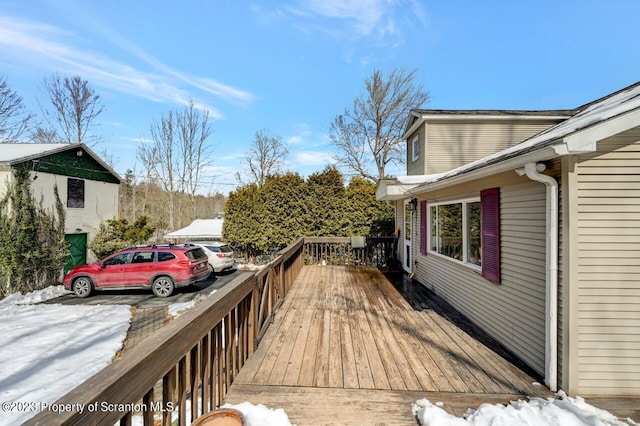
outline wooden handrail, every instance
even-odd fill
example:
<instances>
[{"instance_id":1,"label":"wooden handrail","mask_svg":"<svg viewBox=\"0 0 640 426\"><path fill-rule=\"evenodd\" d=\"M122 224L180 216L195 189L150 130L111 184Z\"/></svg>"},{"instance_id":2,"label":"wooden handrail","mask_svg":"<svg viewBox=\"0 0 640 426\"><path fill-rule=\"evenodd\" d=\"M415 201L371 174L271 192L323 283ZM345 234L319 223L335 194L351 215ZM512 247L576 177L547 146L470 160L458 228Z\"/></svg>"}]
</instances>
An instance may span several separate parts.
<instances>
[{"instance_id":1,"label":"wooden handrail","mask_svg":"<svg viewBox=\"0 0 640 426\"><path fill-rule=\"evenodd\" d=\"M365 237L365 246L360 248L355 248L351 246L352 241L350 237L305 237L304 241L305 251L305 259L306 263L318 263L352 265L392 266L388 264L396 257L395 249L396 237Z\"/></svg>"},{"instance_id":2,"label":"wooden handrail","mask_svg":"<svg viewBox=\"0 0 640 426\"><path fill-rule=\"evenodd\" d=\"M140 412L145 425L155 425L154 415L161 415L163 425L172 425L172 416L177 412L179 425L187 424L187 399L191 401L191 420L220 406L226 392L246 360L255 350L261 336L269 325L272 317L302 267L304 239L300 239L280 252L276 258L258 273L242 273L223 288L171 322L156 333L123 354L122 358L114 362L56 401L56 406L83 407L83 410L43 411L27 421L25 425L74 425L79 424L112 425L119 420L122 425L130 424L134 412ZM154 391L161 387L161 401L156 402Z\"/></svg>"},{"instance_id":3,"label":"wooden handrail","mask_svg":"<svg viewBox=\"0 0 640 426\"><path fill-rule=\"evenodd\" d=\"M142 415L144 425L155 425L160 415L163 425L174 425L172 417L177 413L179 425L187 424L188 411L192 420L216 408L222 403L227 390L248 358L255 350L305 262L322 260L358 264L373 264L386 261L391 254L394 238L367 238L365 248L352 249L349 237L301 238L276 254L275 258L258 272L244 273L142 342L124 353L122 357L56 401L55 406L83 407L82 413L78 410L42 411L24 424L29 425L74 425L78 424L111 425L118 421L123 425L130 425L135 412Z\"/></svg>"}]
</instances>

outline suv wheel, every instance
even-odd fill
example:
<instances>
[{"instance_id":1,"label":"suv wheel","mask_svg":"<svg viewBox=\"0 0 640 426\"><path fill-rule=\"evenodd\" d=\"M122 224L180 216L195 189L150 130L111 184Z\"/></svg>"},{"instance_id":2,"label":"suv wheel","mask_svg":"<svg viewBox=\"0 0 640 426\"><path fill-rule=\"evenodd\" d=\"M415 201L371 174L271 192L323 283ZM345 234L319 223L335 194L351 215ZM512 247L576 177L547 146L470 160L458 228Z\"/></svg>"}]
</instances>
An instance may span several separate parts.
<instances>
[{"instance_id":1,"label":"suv wheel","mask_svg":"<svg viewBox=\"0 0 640 426\"><path fill-rule=\"evenodd\" d=\"M93 289L93 284L90 278L86 277L79 277L74 281L73 286L73 290L76 296L82 298L86 298L92 293Z\"/></svg>"},{"instance_id":2,"label":"suv wheel","mask_svg":"<svg viewBox=\"0 0 640 426\"><path fill-rule=\"evenodd\" d=\"M155 295L159 297L168 297L173 293L174 289L174 285L173 281L170 277L166 276L162 276L155 279L152 284L152 290Z\"/></svg>"}]
</instances>

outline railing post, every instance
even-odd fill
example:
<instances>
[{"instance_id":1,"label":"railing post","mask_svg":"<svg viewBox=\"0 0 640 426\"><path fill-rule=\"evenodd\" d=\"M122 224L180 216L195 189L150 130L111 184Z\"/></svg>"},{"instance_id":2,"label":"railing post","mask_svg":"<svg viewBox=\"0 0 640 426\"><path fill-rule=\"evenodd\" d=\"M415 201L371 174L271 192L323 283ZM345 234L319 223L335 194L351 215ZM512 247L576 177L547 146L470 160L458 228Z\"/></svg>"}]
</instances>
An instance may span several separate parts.
<instances>
[{"instance_id":1,"label":"railing post","mask_svg":"<svg viewBox=\"0 0 640 426\"><path fill-rule=\"evenodd\" d=\"M250 304L250 308L249 317L250 321L248 333L249 337L249 355L253 354L257 348L258 319L259 301L260 298L256 279L252 293ZM255 274L254 279L255 281Z\"/></svg>"}]
</instances>

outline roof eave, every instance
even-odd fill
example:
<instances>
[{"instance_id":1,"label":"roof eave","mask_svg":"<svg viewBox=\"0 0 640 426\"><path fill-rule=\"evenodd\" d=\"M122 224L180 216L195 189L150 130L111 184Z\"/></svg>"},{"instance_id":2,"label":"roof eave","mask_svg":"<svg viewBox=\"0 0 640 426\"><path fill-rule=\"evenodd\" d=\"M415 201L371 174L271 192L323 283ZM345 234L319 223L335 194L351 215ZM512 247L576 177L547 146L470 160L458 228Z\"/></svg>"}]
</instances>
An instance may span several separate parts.
<instances>
[{"instance_id":1,"label":"roof eave","mask_svg":"<svg viewBox=\"0 0 640 426\"><path fill-rule=\"evenodd\" d=\"M534 162L547 161L560 156L554 146L548 146L541 149L522 154L494 163L467 170L453 171L437 181L415 186L407 191L406 197L420 194L429 191L437 190L483 178L523 167L527 163Z\"/></svg>"},{"instance_id":2,"label":"roof eave","mask_svg":"<svg viewBox=\"0 0 640 426\"><path fill-rule=\"evenodd\" d=\"M116 172L94 152L87 146L83 143L75 143L71 144L60 144L61 146L47 151L29 155L22 157L13 159L6 162L10 167L21 163L38 159L47 156L73 149L81 148L86 152L103 167L119 181L119 183L125 183L125 180Z\"/></svg>"},{"instance_id":3,"label":"roof eave","mask_svg":"<svg viewBox=\"0 0 640 426\"><path fill-rule=\"evenodd\" d=\"M422 124L428 121L433 122L437 121L442 122L451 122L468 121L472 120L477 121L555 121L560 122L571 118L571 114L546 115L542 114L499 114L497 111L494 115L489 113L483 114L455 114L455 111L452 111L451 115L443 114L437 114L421 113L417 111L412 111L411 114L418 117L405 132L402 136L402 140L407 140Z\"/></svg>"}]
</instances>

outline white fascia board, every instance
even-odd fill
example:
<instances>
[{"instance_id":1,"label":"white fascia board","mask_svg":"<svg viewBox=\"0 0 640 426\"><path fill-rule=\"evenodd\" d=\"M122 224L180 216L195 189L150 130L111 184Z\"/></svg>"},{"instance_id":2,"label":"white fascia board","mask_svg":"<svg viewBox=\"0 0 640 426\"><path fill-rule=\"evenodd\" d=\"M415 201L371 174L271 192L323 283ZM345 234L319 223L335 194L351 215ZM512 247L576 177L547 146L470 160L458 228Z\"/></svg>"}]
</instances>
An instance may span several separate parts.
<instances>
[{"instance_id":1,"label":"white fascia board","mask_svg":"<svg viewBox=\"0 0 640 426\"><path fill-rule=\"evenodd\" d=\"M409 190L419 185L416 184L408 185L409 184L394 183L396 184L379 184L376 193L376 199L378 200L393 201L402 199L407 198Z\"/></svg>"},{"instance_id":2,"label":"white fascia board","mask_svg":"<svg viewBox=\"0 0 640 426\"><path fill-rule=\"evenodd\" d=\"M542 149L505 160L495 164L487 165L477 169L467 172L462 167L458 174L453 174L449 177L445 177L441 180L416 186L408 190L408 195L415 195L456 185L487 177L508 171L522 168L527 163L545 161L558 157L558 154L552 145Z\"/></svg>"},{"instance_id":3,"label":"white fascia board","mask_svg":"<svg viewBox=\"0 0 640 426\"><path fill-rule=\"evenodd\" d=\"M640 125L640 108L616 117L605 120L597 124L571 134L563 138L564 146L566 146L567 152L558 152L561 154L576 154L589 152L593 152L597 150L597 142L625 131L631 129ZM562 144L559 148L562 148Z\"/></svg>"},{"instance_id":4,"label":"white fascia board","mask_svg":"<svg viewBox=\"0 0 640 426\"><path fill-rule=\"evenodd\" d=\"M381 182L376 190L376 200L392 201L404 199L409 196L409 191L419 185L418 183L410 184L405 184L397 182L391 184L383 183Z\"/></svg>"},{"instance_id":5,"label":"white fascia board","mask_svg":"<svg viewBox=\"0 0 640 426\"><path fill-rule=\"evenodd\" d=\"M376 198L379 200L386 200L390 201L403 199L409 197L409 191L417 186L422 185L428 182L433 182L443 175L441 172L440 174L424 175L414 175L402 176L392 179L384 179L379 181L376 190Z\"/></svg>"}]
</instances>

